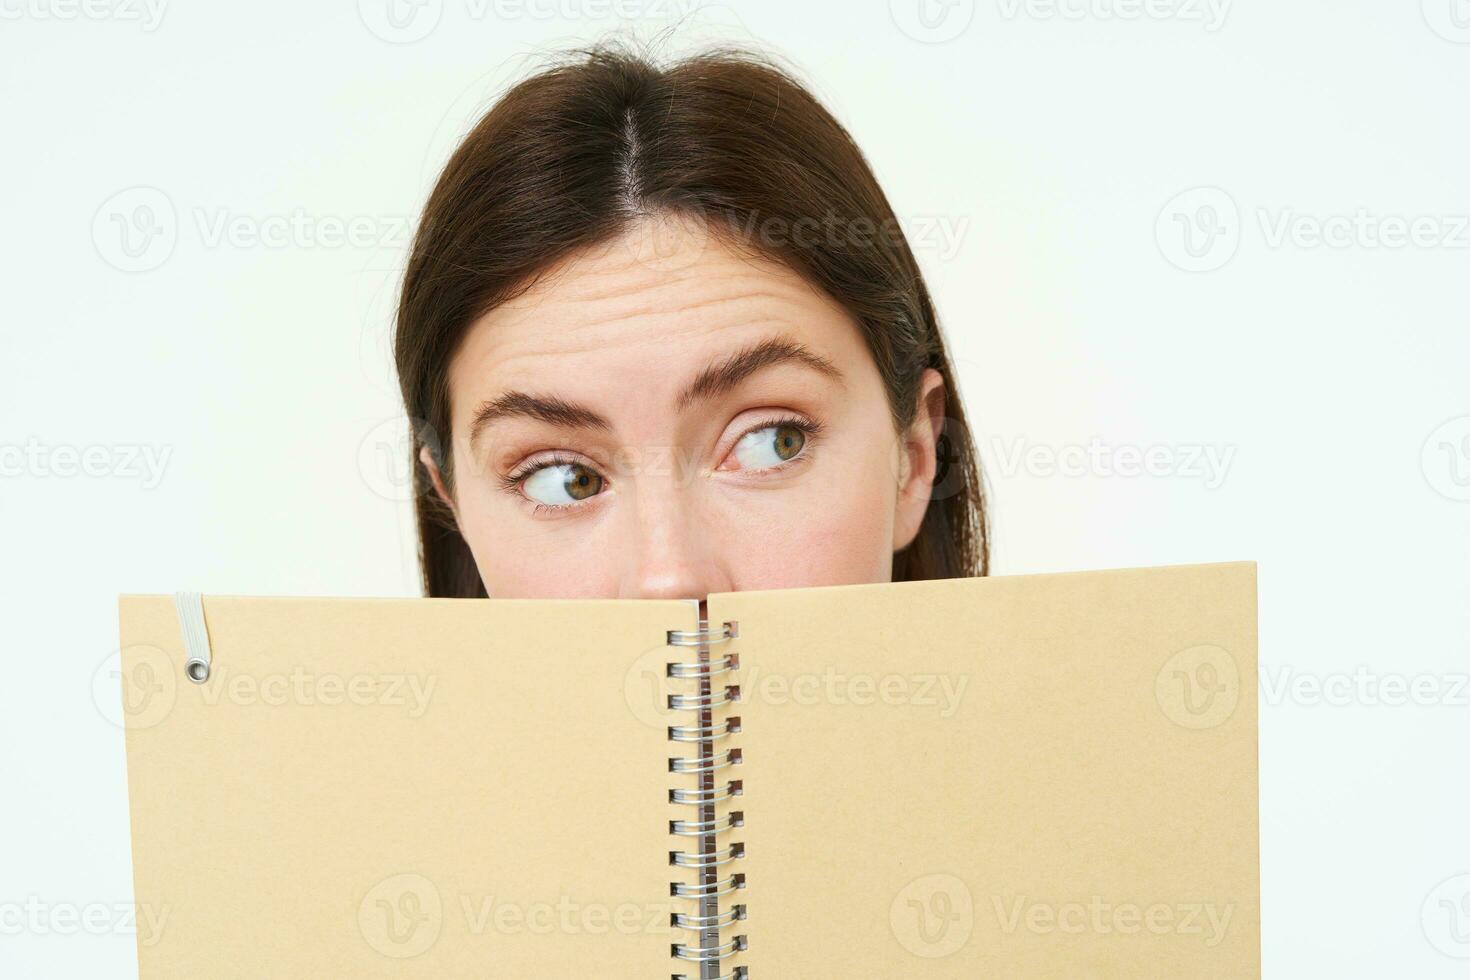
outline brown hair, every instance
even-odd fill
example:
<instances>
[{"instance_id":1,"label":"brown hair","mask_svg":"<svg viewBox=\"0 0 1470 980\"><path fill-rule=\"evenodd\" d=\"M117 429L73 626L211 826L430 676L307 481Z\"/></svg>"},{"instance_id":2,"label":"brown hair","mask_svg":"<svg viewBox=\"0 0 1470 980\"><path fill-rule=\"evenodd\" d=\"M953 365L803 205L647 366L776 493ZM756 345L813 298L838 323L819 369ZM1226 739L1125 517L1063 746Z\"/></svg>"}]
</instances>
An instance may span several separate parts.
<instances>
[{"instance_id":1,"label":"brown hair","mask_svg":"<svg viewBox=\"0 0 1470 980\"><path fill-rule=\"evenodd\" d=\"M697 217L726 240L783 262L834 297L859 325L887 391L896 432L902 432L914 421L919 379L925 367L938 370L947 386L946 415L932 497L916 538L892 560L894 581L985 575L988 567L988 536L981 471L930 296L894 213L858 147L844 128L787 72L747 52L713 51L665 67L618 47L602 46L576 55L515 85L482 118L449 159L426 205L409 258L398 311L394 353L406 410L413 425L414 486L425 595L480 598L486 594L468 546L417 457L426 445L452 489L448 364L468 326L487 311L527 288L543 270L580 249L611 239L641 215L665 212Z\"/></svg>"}]
</instances>

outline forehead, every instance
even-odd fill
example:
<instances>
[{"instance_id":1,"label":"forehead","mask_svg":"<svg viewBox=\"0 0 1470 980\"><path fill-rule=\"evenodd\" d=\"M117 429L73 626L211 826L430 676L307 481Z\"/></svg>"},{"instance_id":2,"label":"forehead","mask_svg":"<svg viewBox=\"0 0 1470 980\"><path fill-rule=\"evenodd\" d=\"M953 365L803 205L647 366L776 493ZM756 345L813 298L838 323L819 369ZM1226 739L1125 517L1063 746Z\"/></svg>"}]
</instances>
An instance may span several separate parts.
<instances>
[{"instance_id":1,"label":"forehead","mask_svg":"<svg viewBox=\"0 0 1470 980\"><path fill-rule=\"evenodd\" d=\"M832 298L781 263L736 251L698 225L678 218L661 217L642 220L617 239L579 253L550 270L522 295L492 310L472 324L449 369L456 429L477 400L508 389L561 390L573 383L584 401L600 395L614 403L636 393L640 402L667 400L711 359L774 334L795 340L837 363L847 373L869 357L855 323Z\"/></svg>"}]
</instances>

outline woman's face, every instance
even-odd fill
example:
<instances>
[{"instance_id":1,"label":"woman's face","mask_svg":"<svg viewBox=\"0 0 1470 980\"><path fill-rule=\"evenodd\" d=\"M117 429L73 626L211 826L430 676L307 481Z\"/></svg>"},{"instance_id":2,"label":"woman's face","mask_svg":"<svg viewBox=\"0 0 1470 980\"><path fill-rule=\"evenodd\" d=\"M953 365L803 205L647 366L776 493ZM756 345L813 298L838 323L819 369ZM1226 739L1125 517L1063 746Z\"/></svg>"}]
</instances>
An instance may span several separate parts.
<instances>
[{"instance_id":1,"label":"woman's face","mask_svg":"<svg viewBox=\"0 0 1470 980\"><path fill-rule=\"evenodd\" d=\"M450 495L426 452L421 454L441 495L450 502L489 595L500 598L703 598L714 592L890 581L892 553L913 540L928 502L944 394L939 372L925 371L915 425L901 437L895 433L884 387L855 322L835 302L781 264L736 253L691 221L655 217L636 224L624 237L563 262L523 295L494 309L471 326L449 369L454 487Z\"/></svg>"}]
</instances>

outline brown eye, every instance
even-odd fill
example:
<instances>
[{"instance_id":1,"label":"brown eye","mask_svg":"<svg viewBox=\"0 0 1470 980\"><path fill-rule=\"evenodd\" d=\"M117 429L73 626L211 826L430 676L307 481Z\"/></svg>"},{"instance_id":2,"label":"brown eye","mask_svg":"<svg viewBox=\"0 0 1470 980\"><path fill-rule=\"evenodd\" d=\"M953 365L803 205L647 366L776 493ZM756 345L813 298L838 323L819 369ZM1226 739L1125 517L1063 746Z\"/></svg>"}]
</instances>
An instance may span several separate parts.
<instances>
[{"instance_id":1,"label":"brown eye","mask_svg":"<svg viewBox=\"0 0 1470 980\"><path fill-rule=\"evenodd\" d=\"M526 497L539 504L550 507L567 506L599 494L603 489L604 481L600 474L586 466L574 463L557 463L539 467L522 481L521 491Z\"/></svg>"},{"instance_id":2,"label":"brown eye","mask_svg":"<svg viewBox=\"0 0 1470 980\"><path fill-rule=\"evenodd\" d=\"M566 483L566 492L572 499L581 500L590 497L601 491L602 479L599 474L579 464L570 467Z\"/></svg>"},{"instance_id":3,"label":"brown eye","mask_svg":"<svg viewBox=\"0 0 1470 980\"><path fill-rule=\"evenodd\" d=\"M805 442L805 433L793 426L781 426L776 428L775 443L775 450L778 457L783 460L787 460L799 453Z\"/></svg>"},{"instance_id":4,"label":"brown eye","mask_svg":"<svg viewBox=\"0 0 1470 980\"><path fill-rule=\"evenodd\" d=\"M807 432L801 427L788 424L772 424L755 429L743 436L734 449L734 454L743 469L757 471L774 467L799 455L807 442Z\"/></svg>"}]
</instances>

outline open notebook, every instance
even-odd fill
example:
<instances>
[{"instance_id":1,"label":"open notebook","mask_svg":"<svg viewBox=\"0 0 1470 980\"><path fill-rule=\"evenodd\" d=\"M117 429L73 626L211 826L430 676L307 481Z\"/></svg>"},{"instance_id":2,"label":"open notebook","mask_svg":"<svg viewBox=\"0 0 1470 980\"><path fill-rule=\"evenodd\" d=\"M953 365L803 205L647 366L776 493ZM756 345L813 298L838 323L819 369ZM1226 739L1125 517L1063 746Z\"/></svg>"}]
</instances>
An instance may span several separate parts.
<instances>
[{"instance_id":1,"label":"open notebook","mask_svg":"<svg viewBox=\"0 0 1470 980\"><path fill-rule=\"evenodd\" d=\"M667 977L1242 978L1259 976L1255 565L1227 564L714 594L703 626L692 600L470 600L121 596L120 613L136 904L142 977Z\"/></svg>"}]
</instances>

